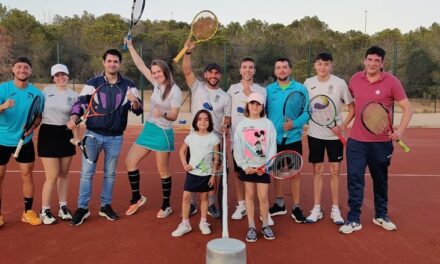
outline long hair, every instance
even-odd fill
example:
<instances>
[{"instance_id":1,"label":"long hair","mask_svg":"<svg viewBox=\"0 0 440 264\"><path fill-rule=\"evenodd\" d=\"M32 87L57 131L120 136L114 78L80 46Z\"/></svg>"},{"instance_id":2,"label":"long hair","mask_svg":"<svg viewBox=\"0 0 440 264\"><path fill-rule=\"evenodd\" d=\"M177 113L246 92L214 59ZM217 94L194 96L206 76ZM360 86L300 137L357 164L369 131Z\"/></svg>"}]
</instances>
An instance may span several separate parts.
<instances>
[{"instance_id":1,"label":"long hair","mask_svg":"<svg viewBox=\"0 0 440 264\"><path fill-rule=\"evenodd\" d=\"M208 122L209 122L207 130L209 132L213 131L213 122L212 117L209 111L204 109L201 109L196 113L192 122L192 126L195 131L199 131L197 124L200 114L204 113L207 114L208 118Z\"/></svg>"},{"instance_id":2,"label":"long hair","mask_svg":"<svg viewBox=\"0 0 440 264\"><path fill-rule=\"evenodd\" d=\"M152 66L157 66L160 68L164 75L165 79L165 90L162 96L162 100L166 100L165 99L170 92L171 89L174 84L174 80L170 69L168 65L165 61L157 59L151 62L150 68L150 70Z\"/></svg>"}]
</instances>

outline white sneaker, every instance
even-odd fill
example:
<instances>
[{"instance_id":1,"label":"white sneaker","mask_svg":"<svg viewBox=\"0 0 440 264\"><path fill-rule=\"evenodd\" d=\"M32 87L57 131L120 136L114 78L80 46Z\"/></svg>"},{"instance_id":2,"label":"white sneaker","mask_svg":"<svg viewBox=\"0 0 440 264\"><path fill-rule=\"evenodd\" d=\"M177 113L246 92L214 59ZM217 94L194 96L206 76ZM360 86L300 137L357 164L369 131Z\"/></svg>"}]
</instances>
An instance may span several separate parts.
<instances>
[{"instance_id":1,"label":"white sneaker","mask_svg":"<svg viewBox=\"0 0 440 264\"><path fill-rule=\"evenodd\" d=\"M268 214L268 226L274 226L274 222L270 214ZM262 221L262 217L260 214L260 220L262 223L263 219Z\"/></svg>"},{"instance_id":2,"label":"white sneaker","mask_svg":"<svg viewBox=\"0 0 440 264\"><path fill-rule=\"evenodd\" d=\"M174 237L179 237L191 231L192 229L190 225L187 225L183 223L180 223L176 230L172 232L171 236L172 235Z\"/></svg>"},{"instance_id":3,"label":"white sneaker","mask_svg":"<svg viewBox=\"0 0 440 264\"><path fill-rule=\"evenodd\" d=\"M306 218L306 222L309 223L315 223L319 220L323 218L323 214L320 208L315 207L309 212L311 212L309 216Z\"/></svg>"},{"instance_id":4,"label":"white sneaker","mask_svg":"<svg viewBox=\"0 0 440 264\"><path fill-rule=\"evenodd\" d=\"M45 225L50 225L55 223L56 221L56 220L52 213L51 213L50 209L46 209L45 211L40 213L40 218Z\"/></svg>"},{"instance_id":5,"label":"white sneaker","mask_svg":"<svg viewBox=\"0 0 440 264\"><path fill-rule=\"evenodd\" d=\"M201 232L203 235L207 235L211 234L210 224L206 222L200 222L199 224L199 228Z\"/></svg>"},{"instance_id":6,"label":"white sneaker","mask_svg":"<svg viewBox=\"0 0 440 264\"><path fill-rule=\"evenodd\" d=\"M157 214L157 218L165 218L169 216L172 212L172 211L171 207L168 207L164 210L160 209Z\"/></svg>"},{"instance_id":7,"label":"white sneaker","mask_svg":"<svg viewBox=\"0 0 440 264\"><path fill-rule=\"evenodd\" d=\"M342 225L344 224L344 220L341 215L339 208L332 208L331 214L330 216L333 221L336 225Z\"/></svg>"},{"instance_id":8,"label":"white sneaker","mask_svg":"<svg viewBox=\"0 0 440 264\"><path fill-rule=\"evenodd\" d=\"M398 229L397 228L395 224L391 222L389 218L374 218L373 221L373 223L380 226L389 231L393 231Z\"/></svg>"},{"instance_id":9,"label":"white sneaker","mask_svg":"<svg viewBox=\"0 0 440 264\"><path fill-rule=\"evenodd\" d=\"M247 212L246 214L246 208L243 204L243 206L238 205L240 206L236 206L236 210L234 212L231 217L231 219L236 220L240 220L245 216L246 216Z\"/></svg>"},{"instance_id":10,"label":"white sneaker","mask_svg":"<svg viewBox=\"0 0 440 264\"><path fill-rule=\"evenodd\" d=\"M362 229L362 225L360 223L354 222L347 222L339 228L339 232L345 234L349 234L355 231L358 231Z\"/></svg>"}]
</instances>

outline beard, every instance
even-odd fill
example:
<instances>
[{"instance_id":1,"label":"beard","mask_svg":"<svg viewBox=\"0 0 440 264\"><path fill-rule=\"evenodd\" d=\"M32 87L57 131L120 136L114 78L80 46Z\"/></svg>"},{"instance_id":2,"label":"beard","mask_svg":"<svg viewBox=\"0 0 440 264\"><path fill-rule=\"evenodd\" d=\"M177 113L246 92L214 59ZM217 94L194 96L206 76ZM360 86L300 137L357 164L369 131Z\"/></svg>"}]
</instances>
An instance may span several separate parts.
<instances>
[{"instance_id":1,"label":"beard","mask_svg":"<svg viewBox=\"0 0 440 264\"><path fill-rule=\"evenodd\" d=\"M288 80L289 77L288 76L283 78L278 77L277 79L280 81L284 82L284 81Z\"/></svg>"},{"instance_id":2,"label":"beard","mask_svg":"<svg viewBox=\"0 0 440 264\"><path fill-rule=\"evenodd\" d=\"M219 79L213 80L211 82L210 78L208 81L207 79L207 82L210 86L215 87L217 86L220 80Z\"/></svg>"}]
</instances>

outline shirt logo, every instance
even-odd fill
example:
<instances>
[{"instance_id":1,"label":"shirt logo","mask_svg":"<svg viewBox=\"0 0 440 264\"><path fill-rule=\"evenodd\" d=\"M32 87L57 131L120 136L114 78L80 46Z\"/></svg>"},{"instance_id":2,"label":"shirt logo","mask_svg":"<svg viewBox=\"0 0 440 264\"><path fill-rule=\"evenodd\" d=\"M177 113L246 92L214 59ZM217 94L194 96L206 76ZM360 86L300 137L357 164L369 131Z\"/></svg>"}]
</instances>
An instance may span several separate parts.
<instances>
[{"instance_id":1,"label":"shirt logo","mask_svg":"<svg viewBox=\"0 0 440 264\"><path fill-rule=\"evenodd\" d=\"M375 93L377 95L378 95L382 92L380 90L376 90Z\"/></svg>"}]
</instances>

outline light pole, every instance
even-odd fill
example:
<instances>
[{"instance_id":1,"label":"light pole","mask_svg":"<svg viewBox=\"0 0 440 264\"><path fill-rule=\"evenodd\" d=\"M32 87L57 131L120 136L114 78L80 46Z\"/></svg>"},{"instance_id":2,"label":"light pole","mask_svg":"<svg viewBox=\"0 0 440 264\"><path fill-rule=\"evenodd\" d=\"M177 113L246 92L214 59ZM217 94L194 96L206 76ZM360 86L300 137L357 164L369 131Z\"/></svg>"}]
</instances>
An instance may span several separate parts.
<instances>
[{"instance_id":1,"label":"light pole","mask_svg":"<svg viewBox=\"0 0 440 264\"><path fill-rule=\"evenodd\" d=\"M363 11L365 12L365 16L364 27L364 34L368 34L366 33L367 27L367 10Z\"/></svg>"}]
</instances>

